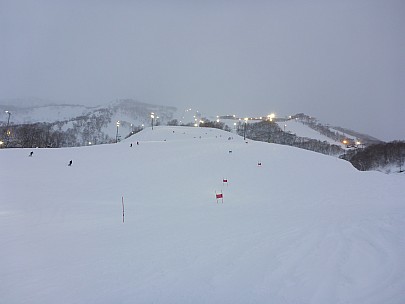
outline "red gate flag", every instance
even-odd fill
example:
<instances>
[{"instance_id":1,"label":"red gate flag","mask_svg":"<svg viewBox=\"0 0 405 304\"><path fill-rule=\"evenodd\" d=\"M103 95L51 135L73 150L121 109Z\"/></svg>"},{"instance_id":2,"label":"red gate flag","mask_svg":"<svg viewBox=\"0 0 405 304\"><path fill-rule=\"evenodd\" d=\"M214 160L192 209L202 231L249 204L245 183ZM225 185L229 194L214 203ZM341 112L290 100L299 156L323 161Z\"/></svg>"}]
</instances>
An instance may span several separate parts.
<instances>
[{"instance_id":1,"label":"red gate flag","mask_svg":"<svg viewBox=\"0 0 405 304\"><path fill-rule=\"evenodd\" d=\"M223 183L227 183L229 181L227 179L223 179Z\"/></svg>"},{"instance_id":2,"label":"red gate flag","mask_svg":"<svg viewBox=\"0 0 405 304\"><path fill-rule=\"evenodd\" d=\"M216 199L222 199L223 198L223 194L221 193L217 194L216 195Z\"/></svg>"}]
</instances>

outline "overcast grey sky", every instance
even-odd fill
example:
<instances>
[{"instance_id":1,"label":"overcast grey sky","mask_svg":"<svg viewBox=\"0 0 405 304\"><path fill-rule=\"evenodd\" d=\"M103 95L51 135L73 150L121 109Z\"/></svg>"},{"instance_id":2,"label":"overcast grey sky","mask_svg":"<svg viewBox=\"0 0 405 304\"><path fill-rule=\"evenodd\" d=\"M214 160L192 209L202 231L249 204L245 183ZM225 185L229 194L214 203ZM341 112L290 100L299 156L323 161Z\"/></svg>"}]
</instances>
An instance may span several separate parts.
<instances>
[{"instance_id":1,"label":"overcast grey sky","mask_svg":"<svg viewBox=\"0 0 405 304\"><path fill-rule=\"evenodd\" d=\"M191 1L169 0L163 1L97 0L0 0L0 98L36 97L64 103L92 105L103 104L119 98L133 98L146 102L176 106L181 109L191 107L212 114L262 115L273 111L281 116L303 112L326 122L352 128L384 140L405 139L405 0L297 0L241 1L211 0Z\"/></svg>"}]
</instances>

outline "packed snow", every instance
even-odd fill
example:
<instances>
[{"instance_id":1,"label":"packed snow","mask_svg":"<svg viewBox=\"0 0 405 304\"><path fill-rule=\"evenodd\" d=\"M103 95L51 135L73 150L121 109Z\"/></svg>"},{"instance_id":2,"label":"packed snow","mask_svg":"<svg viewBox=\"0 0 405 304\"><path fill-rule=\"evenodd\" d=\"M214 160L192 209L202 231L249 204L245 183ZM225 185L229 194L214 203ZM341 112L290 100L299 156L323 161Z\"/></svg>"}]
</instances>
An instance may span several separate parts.
<instances>
[{"instance_id":1,"label":"packed snow","mask_svg":"<svg viewBox=\"0 0 405 304\"><path fill-rule=\"evenodd\" d=\"M313 303L399 304L405 302L405 223L404 176L358 171L343 160L291 147L244 140L237 135L214 129L178 127L151 127L117 144L61 149L0 149L1 170L0 233L0 302L9 304L88 303ZM223 193L223 201L216 199L215 193Z\"/></svg>"},{"instance_id":2,"label":"packed snow","mask_svg":"<svg viewBox=\"0 0 405 304\"><path fill-rule=\"evenodd\" d=\"M346 146L342 143L334 140L326 136L321 134L317 131L311 128L307 125L298 120L292 119L284 122L277 122L280 128L286 132L288 132L296 135L299 137L304 137L313 139L321 141L325 141L329 143L330 144L338 145L342 147L343 149ZM352 137L348 137L346 138L350 138Z\"/></svg>"}]
</instances>

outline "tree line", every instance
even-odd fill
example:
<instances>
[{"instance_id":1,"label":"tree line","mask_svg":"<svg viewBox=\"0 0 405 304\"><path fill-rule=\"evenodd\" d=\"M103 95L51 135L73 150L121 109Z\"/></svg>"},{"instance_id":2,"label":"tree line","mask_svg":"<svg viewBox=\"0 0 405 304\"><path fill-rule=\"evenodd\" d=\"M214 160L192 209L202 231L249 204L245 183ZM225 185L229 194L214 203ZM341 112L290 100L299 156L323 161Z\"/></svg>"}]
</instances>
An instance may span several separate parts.
<instances>
[{"instance_id":1,"label":"tree line","mask_svg":"<svg viewBox=\"0 0 405 304\"><path fill-rule=\"evenodd\" d=\"M223 130L229 132L232 130L224 123L219 121L210 121L209 119L205 118L201 118L197 125L200 127L214 128ZM167 122L168 127L169 126L195 126L195 124L193 123L181 124L177 119L173 119Z\"/></svg>"},{"instance_id":2,"label":"tree line","mask_svg":"<svg viewBox=\"0 0 405 304\"><path fill-rule=\"evenodd\" d=\"M86 119L71 122L71 127L64 130L62 128L67 122L58 122L50 123L42 122L26 124L15 124L8 126L0 126L0 133L2 136L3 145L7 145L8 148L31 148L38 147L42 148L47 147L56 148L65 147L80 146L90 144L100 144L113 142L113 139L110 138L101 131L102 124L97 124L97 120L90 122Z\"/></svg>"},{"instance_id":3,"label":"tree line","mask_svg":"<svg viewBox=\"0 0 405 304\"><path fill-rule=\"evenodd\" d=\"M353 166L359 170L364 171L373 170L390 166L398 167L398 172L404 172L405 150L405 141L394 141L387 143L381 143L368 146L364 149L350 150L345 153L342 158L351 162Z\"/></svg>"},{"instance_id":4,"label":"tree line","mask_svg":"<svg viewBox=\"0 0 405 304\"><path fill-rule=\"evenodd\" d=\"M277 123L270 121L262 121L257 123L241 124L238 125L237 133L242 136L245 132L246 137L253 140L292 146L316 152L328 155L340 155L345 151L340 146L328 143L328 142L303 137L299 137L294 134L289 133L282 130Z\"/></svg>"}]
</instances>

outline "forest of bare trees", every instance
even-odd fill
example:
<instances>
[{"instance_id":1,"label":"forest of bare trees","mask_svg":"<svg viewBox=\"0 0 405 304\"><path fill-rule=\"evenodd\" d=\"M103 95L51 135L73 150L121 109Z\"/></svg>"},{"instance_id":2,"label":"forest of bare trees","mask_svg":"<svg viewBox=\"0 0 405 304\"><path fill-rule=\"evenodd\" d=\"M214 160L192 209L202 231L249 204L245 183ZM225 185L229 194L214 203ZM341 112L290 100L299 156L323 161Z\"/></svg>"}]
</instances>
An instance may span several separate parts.
<instances>
[{"instance_id":1,"label":"forest of bare trees","mask_svg":"<svg viewBox=\"0 0 405 304\"><path fill-rule=\"evenodd\" d=\"M398 172L404 172L405 150L405 141L395 141L387 143L383 143L371 145L363 149L351 150L341 157L351 162L353 166L362 171L366 171L371 170L388 167L390 166L396 168Z\"/></svg>"},{"instance_id":2,"label":"forest of bare trees","mask_svg":"<svg viewBox=\"0 0 405 304\"><path fill-rule=\"evenodd\" d=\"M282 130L277 123L269 121L261 121L261 122L250 124L246 124L246 137L250 139L255 140L279 144L292 146L304 149L313 151L324 154L331 155L338 155L342 154L344 150L340 146L336 145L332 145L325 141L321 141L309 138L299 137L294 134L289 133ZM239 135L243 136L245 126L244 124L240 124L237 131Z\"/></svg>"}]
</instances>

